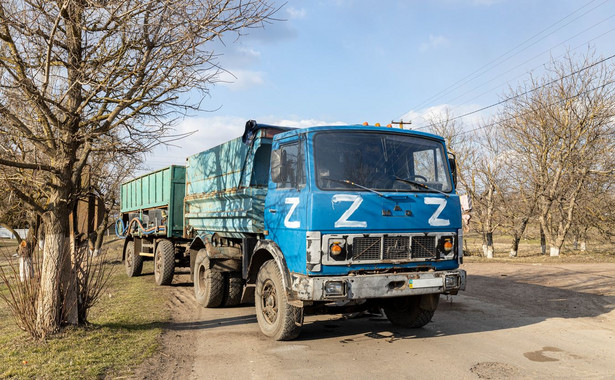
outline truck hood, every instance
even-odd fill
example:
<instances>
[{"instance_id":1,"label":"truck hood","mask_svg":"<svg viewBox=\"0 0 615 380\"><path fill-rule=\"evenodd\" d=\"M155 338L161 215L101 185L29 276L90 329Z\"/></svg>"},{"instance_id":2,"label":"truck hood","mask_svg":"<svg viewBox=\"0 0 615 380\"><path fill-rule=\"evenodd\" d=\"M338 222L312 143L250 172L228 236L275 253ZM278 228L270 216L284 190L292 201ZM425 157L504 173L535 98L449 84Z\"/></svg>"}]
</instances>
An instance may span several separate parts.
<instances>
[{"instance_id":1,"label":"truck hood","mask_svg":"<svg viewBox=\"0 0 615 380\"><path fill-rule=\"evenodd\" d=\"M403 233L418 233L450 231L455 231L461 227L461 210L458 196L454 194L448 196L436 193L384 193L385 197L370 192L322 192L312 194L308 216L309 229L326 233L388 233L392 232Z\"/></svg>"}]
</instances>

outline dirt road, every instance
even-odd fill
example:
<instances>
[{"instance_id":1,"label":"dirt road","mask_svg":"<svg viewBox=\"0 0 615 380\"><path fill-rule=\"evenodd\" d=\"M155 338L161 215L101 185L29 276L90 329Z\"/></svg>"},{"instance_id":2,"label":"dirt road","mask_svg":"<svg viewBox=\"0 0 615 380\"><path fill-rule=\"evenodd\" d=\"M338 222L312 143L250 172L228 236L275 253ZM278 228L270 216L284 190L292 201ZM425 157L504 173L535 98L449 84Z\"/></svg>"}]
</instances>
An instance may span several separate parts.
<instances>
[{"instance_id":1,"label":"dirt road","mask_svg":"<svg viewBox=\"0 0 615 380\"><path fill-rule=\"evenodd\" d=\"M163 338L163 351L138 368L135 377L143 379L298 379L307 378L356 379L370 378L395 379L434 378L472 379L483 378L615 378L615 264L523 264L478 263L463 265L469 274L467 291L461 295L442 299L432 322L422 329L412 330L397 329L381 318L370 316L347 319L340 315L307 317L299 339L289 342L274 342L259 333L253 306L242 306L230 309L204 309L197 306L186 273L174 277L174 286L170 288L173 320Z\"/></svg>"}]
</instances>

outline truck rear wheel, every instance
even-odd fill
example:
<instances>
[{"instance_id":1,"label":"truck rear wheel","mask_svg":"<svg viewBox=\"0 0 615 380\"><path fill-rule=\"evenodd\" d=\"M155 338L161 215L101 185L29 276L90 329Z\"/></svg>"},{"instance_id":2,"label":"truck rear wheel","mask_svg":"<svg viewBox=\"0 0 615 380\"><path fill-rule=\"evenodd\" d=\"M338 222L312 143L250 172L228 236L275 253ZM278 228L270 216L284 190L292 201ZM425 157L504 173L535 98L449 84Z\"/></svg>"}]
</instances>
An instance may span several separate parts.
<instances>
[{"instance_id":1,"label":"truck rear wheel","mask_svg":"<svg viewBox=\"0 0 615 380\"><path fill-rule=\"evenodd\" d=\"M201 249L198 253L195 261L194 272L194 286L196 301L202 306L208 308L219 307L222 303L224 292L224 278L222 273L218 271L212 271L209 266L209 260L205 249Z\"/></svg>"},{"instance_id":2,"label":"truck rear wheel","mask_svg":"<svg viewBox=\"0 0 615 380\"><path fill-rule=\"evenodd\" d=\"M257 320L260 328L264 334L277 340L290 340L295 338L299 335L303 322L303 308L290 305L282 282L282 275L274 260L270 260L265 262L258 272L255 291L255 303Z\"/></svg>"},{"instance_id":3,"label":"truck rear wheel","mask_svg":"<svg viewBox=\"0 0 615 380\"><path fill-rule=\"evenodd\" d=\"M431 321L439 302L439 294L428 294L426 295L410 296L387 299L383 306L384 311L389 321L396 326L408 328L419 328L424 326Z\"/></svg>"},{"instance_id":4,"label":"truck rear wheel","mask_svg":"<svg viewBox=\"0 0 615 380\"><path fill-rule=\"evenodd\" d=\"M236 306L240 304L243 290L243 280L240 273L236 272L229 272L224 275L224 279L226 283L222 305L225 306Z\"/></svg>"},{"instance_id":5,"label":"truck rear wheel","mask_svg":"<svg viewBox=\"0 0 615 380\"><path fill-rule=\"evenodd\" d=\"M154 261L154 277L157 285L167 285L171 284L173 278L175 263L175 250L172 242L168 240L162 240L157 243Z\"/></svg>"},{"instance_id":6,"label":"truck rear wheel","mask_svg":"<svg viewBox=\"0 0 615 380\"><path fill-rule=\"evenodd\" d=\"M139 254L135 252L134 241L129 241L126 245L125 254L125 258L124 260L126 272L129 277L133 277L141 275L143 264L143 257L139 255Z\"/></svg>"}]
</instances>

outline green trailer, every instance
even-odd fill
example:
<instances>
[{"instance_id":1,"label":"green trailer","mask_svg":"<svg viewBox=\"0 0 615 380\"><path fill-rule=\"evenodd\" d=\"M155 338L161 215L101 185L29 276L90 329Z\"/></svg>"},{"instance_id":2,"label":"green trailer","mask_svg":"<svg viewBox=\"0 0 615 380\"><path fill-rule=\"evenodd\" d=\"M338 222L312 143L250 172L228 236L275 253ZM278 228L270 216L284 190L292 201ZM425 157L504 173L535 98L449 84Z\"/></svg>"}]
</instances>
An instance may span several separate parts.
<instances>
[{"instance_id":1,"label":"green trailer","mask_svg":"<svg viewBox=\"0 0 615 380\"><path fill-rule=\"evenodd\" d=\"M149 173L125 183L121 187L121 207L120 211L126 228L130 226L134 235L141 236L152 234L156 236L179 237L183 236L183 201L185 193L185 185L186 167L173 165L166 168ZM136 220L130 225L135 218L142 222L138 225Z\"/></svg>"},{"instance_id":2,"label":"green trailer","mask_svg":"<svg viewBox=\"0 0 615 380\"><path fill-rule=\"evenodd\" d=\"M155 282L160 285L170 284L172 280L176 263L180 265L188 265L189 260L186 256L185 244L188 240L182 238L184 229L183 204L185 193L185 187L186 167L173 165L139 177L122 184L120 191L121 196L120 207L121 215L116 224L116 232L118 236L125 238L123 254L127 274L132 277L141 274L143 261L149 259L155 259Z\"/></svg>"}]
</instances>

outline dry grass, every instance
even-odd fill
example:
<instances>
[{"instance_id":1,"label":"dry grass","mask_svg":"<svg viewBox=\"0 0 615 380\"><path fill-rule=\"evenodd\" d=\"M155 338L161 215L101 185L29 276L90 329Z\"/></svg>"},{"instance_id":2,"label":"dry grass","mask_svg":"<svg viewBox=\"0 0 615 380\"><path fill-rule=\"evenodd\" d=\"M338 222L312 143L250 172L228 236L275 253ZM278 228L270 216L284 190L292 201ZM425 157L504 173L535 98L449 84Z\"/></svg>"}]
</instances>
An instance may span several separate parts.
<instances>
[{"instance_id":1,"label":"dry grass","mask_svg":"<svg viewBox=\"0 0 615 380\"><path fill-rule=\"evenodd\" d=\"M100 302L91 309L89 317L91 326L69 328L42 343L35 342L24 332L17 328L5 304L0 304L0 378L40 378L47 379L70 378L99 378L107 376L115 377L129 375L133 368L158 349L162 327L169 317L168 311L165 307L167 290L155 285L152 276L129 278L125 275L121 259L119 241L109 245L110 252L106 264L114 270L109 286L101 298ZM151 262L147 262L143 272L152 272ZM11 249L11 244L2 243L0 250ZM7 262L0 262L1 266Z\"/></svg>"}]
</instances>

